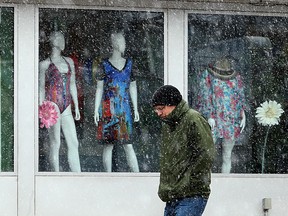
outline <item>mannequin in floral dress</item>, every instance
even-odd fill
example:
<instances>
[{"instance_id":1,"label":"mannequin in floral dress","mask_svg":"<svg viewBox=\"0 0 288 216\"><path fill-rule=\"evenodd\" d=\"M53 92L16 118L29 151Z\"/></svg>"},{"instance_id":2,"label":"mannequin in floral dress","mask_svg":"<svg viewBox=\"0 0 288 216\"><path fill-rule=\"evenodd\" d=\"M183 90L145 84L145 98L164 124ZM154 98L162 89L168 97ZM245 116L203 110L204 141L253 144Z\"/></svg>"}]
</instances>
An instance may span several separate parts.
<instances>
[{"instance_id":1,"label":"mannequin in floral dress","mask_svg":"<svg viewBox=\"0 0 288 216\"><path fill-rule=\"evenodd\" d=\"M246 121L245 113L246 105L243 87L243 85L240 74L233 70L231 67L230 61L226 58L222 58L217 60L214 65L210 67L200 74L200 86L198 98L198 110L207 118L212 130L214 141L216 144L217 139L222 138L222 164L221 173L230 173L231 169L231 161L232 151L236 140L245 127Z\"/></svg>"},{"instance_id":2,"label":"mannequin in floral dress","mask_svg":"<svg viewBox=\"0 0 288 216\"><path fill-rule=\"evenodd\" d=\"M136 81L133 74L134 70L133 63L130 57L126 59L122 57L126 47L124 36L122 32L111 33L111 42L113 50L112 54L108 59L104 59L97 68L96 75L97 83L95 101L95 113L94 117L97 128L97 139L104 145L103 154L103 163L105 171L110 172L112 171L112 151L115 143L123 144L129 167L134 172L139 172L138 161L131 142L132 128L132 114L130 106L130 97L134 110L134 120L135 122L139 121L139 117L137 101L137 90Z\"/></svg>"},{"instance_id":3,"label":"mannequin in floral dress","mask_svg":"<svg viewBox=\"0 0 288 216\"><path fill-rule=\"evenodd\" d=\"M78 148L79 145L76 132L75 123L72 114L71 105L72 99L75 106L75 119L80 120L80 114L78 104L77 92L75 78L75 72L73 60L70 58L62 56L61 52L65 49L65 42L64 35L60 32L53 32L50 37L50 41L52 49L50 57L40 62L39 67L39 104L41 105L44 100L52 102L58 114L58 118L57 123L48 129L50 144L50 153L49 158L52 171L59 172L59 152L61 141L61 129L62 129L68 148L68 161L71 172L81 172Z\"/></svg>"}]
</instances>

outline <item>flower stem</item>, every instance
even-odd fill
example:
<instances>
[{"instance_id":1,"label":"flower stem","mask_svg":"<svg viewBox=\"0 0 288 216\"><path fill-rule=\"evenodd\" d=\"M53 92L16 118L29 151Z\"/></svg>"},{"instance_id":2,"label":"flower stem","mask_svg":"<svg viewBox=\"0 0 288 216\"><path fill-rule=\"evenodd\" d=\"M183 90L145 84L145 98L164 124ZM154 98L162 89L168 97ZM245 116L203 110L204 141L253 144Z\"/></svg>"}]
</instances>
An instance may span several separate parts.
<instances>
[{"instance_id":1,"label":"flower stem","mask_svg":"<svg viewBox=\"0 0 288 216\"><path fill-rule=\"evenodd\" d=\"M264 145L262 151L262 166L261 173L264 173L265 163L265 153L267 142L268 135L270 127L269 125L268 127L265 138L264 143Z\"/></svg>"}]
</instances>

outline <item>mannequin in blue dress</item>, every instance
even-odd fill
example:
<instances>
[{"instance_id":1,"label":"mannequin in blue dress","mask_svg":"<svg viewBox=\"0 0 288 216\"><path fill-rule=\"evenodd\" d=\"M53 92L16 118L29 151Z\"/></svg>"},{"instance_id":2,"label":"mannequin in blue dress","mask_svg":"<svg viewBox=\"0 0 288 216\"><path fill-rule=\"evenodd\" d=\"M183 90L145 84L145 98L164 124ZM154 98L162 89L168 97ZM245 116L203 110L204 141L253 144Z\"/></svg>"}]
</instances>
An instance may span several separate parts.
<instances>
[{"instance_id":1,"label":"mannequin in blue dress","mask_svg":"<svg viewBox=\"0 0 288 216\"><path fill-rule=\"evenodd\" d=\"M130 170L134 172L139 172L138 161L131 142L130 140L130 136L132 132L132 117L129 102L131 98L134 111L134 120L135 122L139 121L139 116L137 100L137 88L136 81L133 77L132 64L132 60L128 58L126 59L122 57L126 47L125 39L122 32L111 33L111 42L113 50L112 54L109 58L104 60L97 68L96 75L97 83L95 99L95 110L94 119L95 123L98 128L97 138L104 144L103 155L103 164L106 172L112 172L112 151L115 143L119 143L123 144L124 149Z\"/></svg>"}]
</instances>

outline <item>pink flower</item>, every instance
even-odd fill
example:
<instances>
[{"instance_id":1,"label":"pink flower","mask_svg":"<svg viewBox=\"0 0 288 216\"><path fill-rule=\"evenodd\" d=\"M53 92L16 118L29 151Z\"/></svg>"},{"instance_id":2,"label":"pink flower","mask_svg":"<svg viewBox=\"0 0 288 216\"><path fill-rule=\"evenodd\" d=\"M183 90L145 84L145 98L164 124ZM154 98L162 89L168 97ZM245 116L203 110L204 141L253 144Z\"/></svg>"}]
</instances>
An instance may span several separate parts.
<instances>
[{"instance_id":1,"label":"pink flower","mask_svg":"<svg viewBox=\"0 0 288 216\"><path fill-rule=\"evenodd\" d=\"M50 128L52 126L57 123L58 115L58 114L54 106L51 102L47 101L44 101L40 107L39 105L39 114L40 122L41 122L40 126L42 129L45 125L46 128Z\"/></svg>"}]
</instances>

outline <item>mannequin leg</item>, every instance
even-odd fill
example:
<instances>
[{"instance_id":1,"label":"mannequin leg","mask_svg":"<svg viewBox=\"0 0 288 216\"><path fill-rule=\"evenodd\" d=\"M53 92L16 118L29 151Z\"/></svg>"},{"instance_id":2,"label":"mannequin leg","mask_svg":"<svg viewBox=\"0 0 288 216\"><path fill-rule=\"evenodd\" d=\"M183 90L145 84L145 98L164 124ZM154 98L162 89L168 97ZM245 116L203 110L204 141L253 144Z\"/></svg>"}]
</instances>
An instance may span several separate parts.
<instances>
[{"instance_id":1,"label":"mannequin leg","mask_svg":"<svg viewBox=\"0 0 288 216\"><path fill-rule=\"evenodd\" d=\"M223 158L222 165L222 173L230 173L231 169L232 149L233 150L235 144L235 140L233 139L224 139L222 145L222 160Z\"/></svg>"},{"instance_id":2,"label":"mannequin leg","mask_svg":"<svg viewBox=\"0 0 288 216\"><path fill-rule=\"evenodd\" d=\"M61 142L60 135L61 128L60 125L61 120L61 116L59 116L59 118L56 124L49 128L48 130L50 145L49 161L50 163L51 171L58 172L59 172L59 151Z\"/></svg>"},{"instance_id":3,"label":"mannequin leg","mask_svg":"<svg viewBox=\"0 0 288 216\"><path fill-rule=\"evenodd\" d=\"M77 138L76 129L73 117L71 112L71 115L67 115L63 117L62 118L62 130L67 144L68 152L68 161L70 169L73 172L81 172L81 168L80 163L78 148L79 147L79 143Z\"/></svg>"},{"instance_id":4,"label":"mannequin leg","mask_svg":"<svg viewBox=\"0 0 288 216\"><path fill-rule=\"evenodd\" d=\"M126 158L129 166L133 173L134 172L139 172L139 168L137 158L133 147L132 144L127 144L123 145L126 155Z\"/></svg>"},{"instance_id":5,"label":"mannequin leg","mask_svg":"<svg viewBox=\"0 0 288 216\"><path fill-rule=\"evenodd\" d=\"M114 146L112 145L114 144L108 144L110 145L105 145L103 149L103 153L102 157L104 169L107 172L112 172L112 151Z\"/></svg>"}]
</instances>

